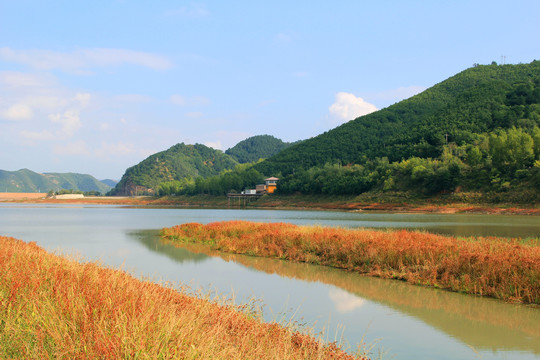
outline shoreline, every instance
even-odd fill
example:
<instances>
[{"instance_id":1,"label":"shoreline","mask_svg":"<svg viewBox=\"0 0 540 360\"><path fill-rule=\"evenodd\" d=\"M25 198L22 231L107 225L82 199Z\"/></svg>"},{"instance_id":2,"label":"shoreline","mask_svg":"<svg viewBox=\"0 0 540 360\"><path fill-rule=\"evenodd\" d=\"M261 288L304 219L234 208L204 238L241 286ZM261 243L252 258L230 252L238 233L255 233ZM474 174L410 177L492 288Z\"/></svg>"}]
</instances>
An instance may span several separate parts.
<instances>
[{"instance_id":1,"label":"shoreline","mask_svg":"<svg viewBox=\"0 0 540 360\"><path fill-rule=\"evenodd\" d=\"M540 216L540 207L536 204L532 205L514 204L492 204L478 203L427 201L398 202L378 201L359 201L355 197L341 198L302 196L297 195L291 196L275 195L265 196L244 206L229 205L226 196L221 197L204 195L192 196L166 197L139 196L135 197L122 196L118 197L107 196L95 197L87 197L79 199L60 199L46 198L46 194L30 193L0 193L0 203L70 204L145 206L151 207L156 206L200 208L262 209L295 210L324 210L358 212L428 213L447 214L524 215Z\"/></svg>"}]
</instances>

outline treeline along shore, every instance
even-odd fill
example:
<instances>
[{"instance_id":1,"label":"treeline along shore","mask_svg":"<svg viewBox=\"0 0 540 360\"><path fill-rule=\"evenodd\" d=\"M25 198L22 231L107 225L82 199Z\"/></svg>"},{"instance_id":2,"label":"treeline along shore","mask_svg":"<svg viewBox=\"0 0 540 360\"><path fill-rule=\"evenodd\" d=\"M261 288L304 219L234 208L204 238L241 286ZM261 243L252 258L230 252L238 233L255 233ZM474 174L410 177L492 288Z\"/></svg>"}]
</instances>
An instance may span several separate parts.
<instances>
[{"instance_id":1,"label":"treeline along shore","mask_svg":"<svg viewBox=\"0 0 540 360\"><path fill-rule=\"evenodd\" d=\"M49 253L35 244L0 235L0 358L5 359L238 359L366 359L365 357L349 355L334 343L327 344L290 326L283 326L276 323L264 323L250 305L235 306L217 303L148 281L139 280L123 271L105 268L95 263L77 261Z\"/></svg>"},{"instance_id":2,"label":"treeline along shore","mask_svg":"<svg viewBox=\"0 0 540 360\"><path fill-rule=\"evenodd\" d=\"M491 297L505 301L540 305L540 244L538 239L510 239L491 237L458 238L405 230L390 231L302 226L283 223L257 223L242 221L229 221L206 224L190 223L163 229L160 234L167 241L180 246L184 243L200 243L208 245L212 249L227 252L297 261L329 266L373 276L403 280L413 284L430 286L464 293Z\"/></svg>"}]
</instances>

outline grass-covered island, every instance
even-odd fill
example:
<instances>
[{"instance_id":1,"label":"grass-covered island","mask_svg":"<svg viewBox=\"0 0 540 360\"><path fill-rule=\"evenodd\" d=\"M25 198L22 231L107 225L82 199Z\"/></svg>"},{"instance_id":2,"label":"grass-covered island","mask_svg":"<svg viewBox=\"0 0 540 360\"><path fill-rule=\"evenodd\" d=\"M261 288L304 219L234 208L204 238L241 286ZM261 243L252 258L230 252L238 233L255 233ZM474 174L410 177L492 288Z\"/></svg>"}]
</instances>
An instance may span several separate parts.
<instances>
[{"instance_id":1,"label":"grass-covered island","mask_svg":"<svg viewBox=\"0 0 540 360\"><path fill-rule=\"evenodd\" d=\"M283 223L256 223L243 221L214 222L207 225L192 223L163 229L161 233L164 239L178 246L185 242L208 244L212 249L226 252L285 259L335 267L374 276L404 280L412 284L426 285L454 291L491 297L507 301L540 305L540 243L538 239L521 240L490 237L458 238L407 230L387 231L300 226Z\"/></svg>"},{"instance_id":2,"label":"grass-covered island","mask_svg":"<svg viewBox=\"0 0 540 360\"><path fill-rule=\"evenodd\" d=\"M222 305L147 281L141 281L120 270L109 269L90 262L80 262L51 254L35 244L0 236L0 343L0 358L7 359L366 359L347 354L334 344L326 344L291 327L262 322L259 315L246 306Z\"/></svg>"}]
</instances>

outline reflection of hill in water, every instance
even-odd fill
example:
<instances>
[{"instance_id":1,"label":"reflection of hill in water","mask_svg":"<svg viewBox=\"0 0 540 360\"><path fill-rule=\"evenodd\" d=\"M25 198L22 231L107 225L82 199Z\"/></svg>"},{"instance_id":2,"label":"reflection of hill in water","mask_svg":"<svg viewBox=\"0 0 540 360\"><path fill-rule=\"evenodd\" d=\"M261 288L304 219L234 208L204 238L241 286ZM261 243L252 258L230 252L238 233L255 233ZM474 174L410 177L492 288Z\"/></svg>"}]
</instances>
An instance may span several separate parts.
<instances>
[{"instance_id":1,"label":"reflection of hill in water","mask_svg":"<svg viewBox=\"0 0 540 360\"><path fill-rule=\"evenodd\" d=\"M232 261L263 272L306 281L320 282L338 287L365 299L390 307L424 322L442 331L452 337L478 350L521 350L540 354L540 308L505 303L495 300L449 292L436 289L410 285L400 281L372 278L332 268L265 258L223 253L210 250L205 246L189 244L182 244L184 248L197 253L220 257L227 261Z\"/></svg>"},{"instance_id":2,"label":"reflection of hill in water","mask_svg":"<svg viewBox=\"0 0 540 360\"><path fill-rule=\"evenodd\" d=\"M163 243L160 239L158 230L142 230L131 232L127 234L150 250L165 255L176 262L180 263L187 262L201 262L208 259L208 255L203 254L190 251L184 248L176 247Z\"/></svg>"}]
</instances>

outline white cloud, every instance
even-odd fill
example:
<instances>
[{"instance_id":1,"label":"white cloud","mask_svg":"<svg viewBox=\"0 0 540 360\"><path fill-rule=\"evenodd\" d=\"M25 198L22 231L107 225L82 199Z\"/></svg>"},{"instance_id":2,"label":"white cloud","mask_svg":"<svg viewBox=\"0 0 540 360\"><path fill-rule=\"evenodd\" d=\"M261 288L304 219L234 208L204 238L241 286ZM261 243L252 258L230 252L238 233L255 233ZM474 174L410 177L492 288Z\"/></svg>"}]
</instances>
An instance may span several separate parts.
<instances>
[{"instance_id":1,"label":"white cloud","mask_svg":"<svg viewBox=\"0 0 540 360\"><path fill-rule=\"evenodd\" d=\"M377 108L372 104L365 101L365 100L350 93L340 92L335 95L335 102L329 108L331 118L340 122L352 120L360 116L368 114L377 110Z\"/></svg>"},{"instance_id":2,"label":"white cloud","mask_svg":"<svg viewBox=\"0 0 540 360\"><path fill-rule=\"evenodd\" d=\"M51 114L48 116L49 120L53 122L61 125L61 128L58 134L62 137L72 137L77 130L82 126L78 112L73 110L67 110L62 114L56 113L58 114Z\"/></svg>"},{"instance_id":3,"label":"white cloud","mask_svg":"<svg viewBox=\"0 0 540 360\"><path fill-rule=\"evenodd\" d=\"M345 313L350 312L364 305L365 300L361 298L344 291L340 289L333 289L329 291L329 296L335 306L337 311L341 313Z\"/></svg>"},{"instance_id":4,"label":"white cloud","mask_svg":"<svg viewBox=\"0 0 540 360\"><path fill-rule=\"evenodd\" d=\"M26 120L32 118L33 114L31 107L26 104L16 103L0 114L0 117L4 118L4 119L17 121L18 120Z\"/></svg>"},{"instance_id":5,"label":"white cloud","mask_svg":"<svg viewBox=\"0 0 540 360\"><path fill-rule=\"evenodd\" d=\"M52 75L46 74L36 74L17 72L9 71L0 72L0 84L10 87L15 88L22 88L31 87L38 88L46 86L52 86L56 84L56 79Z\"/></svg>"},{"instance_id":6,"label":"white cloud","mask_svg":"<svg viewBox=\"0 0 540 360\"><path fill-rule=\"evenodd\" d=\"M27 65L33 68L41 70L49 70L58 69L70 72L79 72L87 68L115 66L125 64L131 64L145 67L157 70L164 70L172 67L170 60L162 56L148 53L124 49L98 48L86 49L81 49L67 53L57 52L49 50L14 50L8 47L0 48L0 59L10 62Z\"/></svg>"},{"instance_id":7,"label":"white cloud","mask_svg":"<svg viewBox=\"0 0 540 360\"><path fill-rule=\"evenodd\" d=\"M219 150L223 150L223 148L220 140L215 142L206 142L203 144L214 149Z\"/></svg>"},{"instance_id":8,"label":"white cloud","mask_svg":"<svg viewBox=\"0 0 540 360\"><path fill-rule=\"evenodd\" d=\"M90 102L91 96L91 94L87 93L77 93L75 96L74 100L79 103L80 106L84 108L87 107Z\"/></svg>"}]
</instances>

